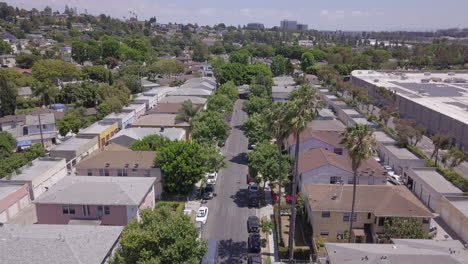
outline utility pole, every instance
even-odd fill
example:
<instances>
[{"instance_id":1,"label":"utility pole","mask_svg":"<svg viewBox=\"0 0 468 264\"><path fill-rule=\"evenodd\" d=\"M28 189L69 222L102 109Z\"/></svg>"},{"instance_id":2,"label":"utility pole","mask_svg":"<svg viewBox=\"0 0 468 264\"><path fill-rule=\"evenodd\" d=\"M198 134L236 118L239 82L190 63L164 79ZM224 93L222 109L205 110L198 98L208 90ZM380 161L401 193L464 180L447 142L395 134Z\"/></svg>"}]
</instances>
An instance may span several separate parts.
<instances>
[{"instance_id":1,"label":"utility pole","mask_svg":"<svg viewBox=\"0 0 468 264\"><path fill-rule=\"evenodd\" d=\"M40 131L41 141L42 146L45 150L45 148L44 142L43 135L42 127L40 114L38 114L38 118Z\"/></svg>"}]
</instances>

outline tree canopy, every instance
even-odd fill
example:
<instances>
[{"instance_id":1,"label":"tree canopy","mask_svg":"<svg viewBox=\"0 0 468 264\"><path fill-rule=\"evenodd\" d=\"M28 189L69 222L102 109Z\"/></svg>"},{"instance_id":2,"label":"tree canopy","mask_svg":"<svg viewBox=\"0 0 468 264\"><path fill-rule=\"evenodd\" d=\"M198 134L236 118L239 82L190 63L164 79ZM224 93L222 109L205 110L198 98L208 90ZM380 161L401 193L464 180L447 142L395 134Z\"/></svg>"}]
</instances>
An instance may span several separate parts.
<instances>
[{"instance_id":1,"label":"tree canopy","mask_svg":"<svg viewBox=\"0 0 468 264\"><path fill-rule=\"evenodd\" d=\"M199 114L194 118L192 132L193 139L198 142L203 143L207 143L216 142L218 146L222 146L226 140L229 135L230 131L230 126L226 123L222 114L217 112L210 111L206 111Z\"/></svg>"}]
</instances>

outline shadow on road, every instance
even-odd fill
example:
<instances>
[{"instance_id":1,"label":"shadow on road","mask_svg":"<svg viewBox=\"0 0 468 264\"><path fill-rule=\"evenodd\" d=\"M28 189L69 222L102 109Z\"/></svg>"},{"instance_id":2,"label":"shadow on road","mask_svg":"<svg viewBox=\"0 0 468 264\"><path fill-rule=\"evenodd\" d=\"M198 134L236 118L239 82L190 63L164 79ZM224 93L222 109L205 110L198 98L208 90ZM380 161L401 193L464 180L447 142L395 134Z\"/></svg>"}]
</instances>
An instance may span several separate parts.
<instances>
[{"instance_id":1,"label":"shadow on road","mask_svg":"<svg viewBox=\"0 0 468 264\"><path fill-rule=\"evenodd\" d=\"M237 154L239 155L233 156L230 160L231 162L240 164L245 165L248 163L247 157L247 153L243 152L241 153Z\"/></svg>"},{"instance_id":2,"label":"shadow on road","mask_svg":"<svg viewBox=\"0 0 468 264\"><path fill-rule=\"evenodd\" d=\"M248 190L246 189L239 189L236 193L236 194L230 197L234 200L232 201L238 206L236 207L243 208L248 207Z\"/></svg>"},{"instance_id":3,"label":"shadow on road","mask_svg":"<svg viewBox=\"0 0 468 264\"><path fill-rule=\"evenodd\" d=\"M239 242L235 242L230 239L228 240L223 240L219 241L218 250L218 257L219 263L223 263L236 264L241 263L246 261L247 255L247 242L245 241Z\"/></svg>"},{"instance_id":4,"label":"shadow on road","mask_svg":"<svg viewBox=\"0 0 468 264\"><path fill-rule=\"evenodd\" d=\"M233 127L237 129L239 130L244 131L244 129L243 125L237 125Z\"/></svg>"}]
</instances>

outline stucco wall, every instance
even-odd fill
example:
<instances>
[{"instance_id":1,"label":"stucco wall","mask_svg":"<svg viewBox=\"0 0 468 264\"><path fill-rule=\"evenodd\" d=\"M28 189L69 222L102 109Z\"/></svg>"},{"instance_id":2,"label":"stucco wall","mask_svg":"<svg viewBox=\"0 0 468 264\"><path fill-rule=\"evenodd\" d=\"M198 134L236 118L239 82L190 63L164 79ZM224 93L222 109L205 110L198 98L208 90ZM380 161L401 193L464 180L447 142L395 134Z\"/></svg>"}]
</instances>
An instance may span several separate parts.
<instances>
[{"instance_id":1,"label":"stucco wall","mask_svg":"<svg viewBox=\"0 0 468 264\"><path fill-rule=\"evenodd\" d=\"M0 201L0 214L5 213L6 219L7 221L11 218L15 216L16 215L11 215L11 213L8 209L16 204L18 211L20 211L29 204L30 200L29 199L29 186L25 183L21 188L2 199ZM28 202L27 203L22 205L19 201L23 199Z\"/></svg>"}]
</instances>

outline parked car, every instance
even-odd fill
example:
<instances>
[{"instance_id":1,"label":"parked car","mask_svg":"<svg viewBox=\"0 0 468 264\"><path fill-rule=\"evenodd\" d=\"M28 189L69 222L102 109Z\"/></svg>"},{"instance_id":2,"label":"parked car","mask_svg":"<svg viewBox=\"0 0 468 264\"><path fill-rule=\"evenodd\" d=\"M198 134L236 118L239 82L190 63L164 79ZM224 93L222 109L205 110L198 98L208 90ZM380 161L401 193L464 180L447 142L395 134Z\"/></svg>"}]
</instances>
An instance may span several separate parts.
<instances>
[{"instance_id":1,"label":"parked car","mask_svg":"<svg viewBox=\"0 0 468 264\"><path fill-rule=\"evenodd\" d=\"M384 165L386 166L383 166L386 171L391 171L394 169L390 166L388 165Z\"/></svg>"},{"instance_id":2,"label":"parked car","mask_svg":"<svg viewBox=\"0 0 468 264\"><path fill-rule=\"evenodd\" d=\"M215 185L213 184L207 184L204 189L203 198L204 200L208 200L213 199L215 190Z\"/></svg>"},{"instance_id":3,"label":"parked car","mask_svg":"<svg viewBox=\"0 0 468 264\"><path fill-rule=\"evenodd\" d=\"M392 174L394 175L390 175L387 177L388 181L396 185L400 185L404 183L403 182L400 176L396 174Z\"/></svg>"},{"instance_id":4,"label":"parked car","mask_svg":"<svg viewBox=\"0 0 468 264\"><path fill-rule=\"evenodd\" d=\"M258 207L258 202L259 202L257 193L250 193L249 195L248 204L249 208L254 207Z\"/></svg>"},{"instance_id":5,"label":"parked car","mask_svg":"<svg viewBox=\"0 0 468 264\"><path fill-rule=\"evenodd\" d=\"M254 234L250 234L248 240L248 251L251 253L260 253L261 251L261 239L259 234L257 233L252 233Z\"/></svg>"},{"instance_id":6,"label":"parked car","mask_svg":"<svg viewBox=\"0 0 468 264\"><path fill-rule=\"evenodd\" d=\"M248 218L247 225L248 233L258 233L260 230L260 222L258 217L256 216L249 216Z\"/></svg>"},{"instance_id":7,"label":"parked car","mask_svg":"<svg viewBox=\"0 0 468 264\"><path fill-rule=\"evenodd\" d=\"M214 173L207 173L206 175L207 179L207 183L212 184L216 184L217 176L218 176L217 172L212 172Z\"/></svg>"},{"instance_id":8,"label":"parked car","mask_svg":"<svg viewBox=\"0 0 468 264\"><path fill-rule=\"evenodd\" d=\"M207 207L200 207L197 212L196 218L196 222L200 222L204 224L206 224L209 210L208 209Z\"/></svg>"},{"instance_id":9,"label":"parked car","mask_svg":"<svg viewBox=\"0 0 468 264\"><path fill-rule=\"evenodd\" d=\"M255 183L249 183L248 190L250 195L250 193L258 193L259 189L259 186Z\"/></svg>"},{"instance_id":10,"label":"parked car","mask_svg":"<svg viewBox=\"0 0 468 264\"><path fill-rule=\"evenodd\" d=\"M429 230L428 236L431 238L435 237L437 234L437 226L431 226Z\"/></svg>"},{"instance_id":11,"label":"parked car","mask_svg":"<svg viewBox=\"0 0 468 264\"><path fill-rule=\"evenodd\" d=\"M251 264L262 264L262 259L260 255L258 254L254 254L256 255L252 255L248 257L248 262L246 263Z\"/></svg>"}]
</instances>

